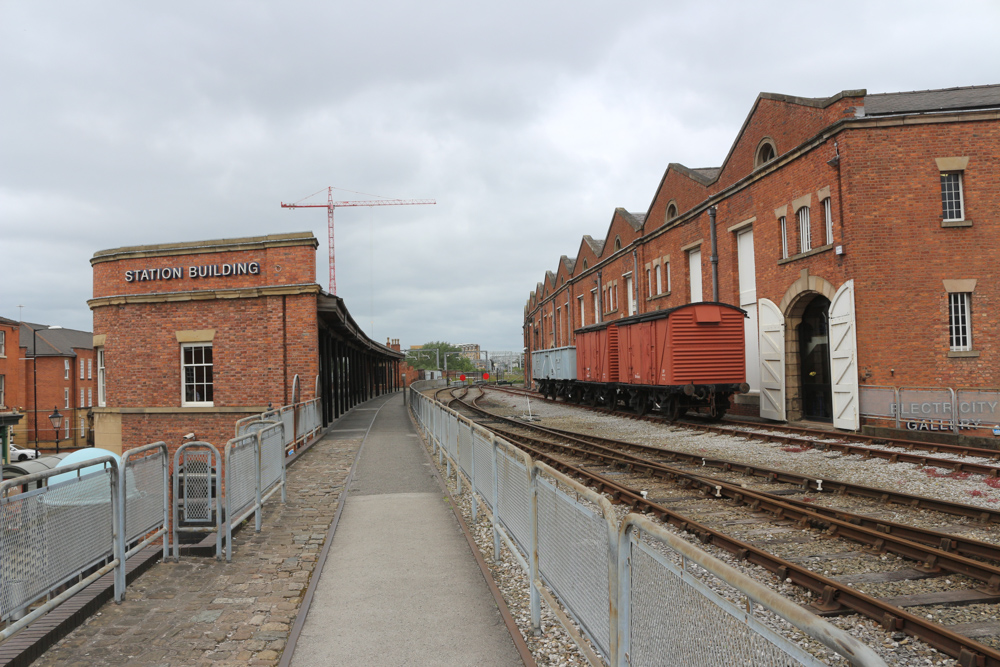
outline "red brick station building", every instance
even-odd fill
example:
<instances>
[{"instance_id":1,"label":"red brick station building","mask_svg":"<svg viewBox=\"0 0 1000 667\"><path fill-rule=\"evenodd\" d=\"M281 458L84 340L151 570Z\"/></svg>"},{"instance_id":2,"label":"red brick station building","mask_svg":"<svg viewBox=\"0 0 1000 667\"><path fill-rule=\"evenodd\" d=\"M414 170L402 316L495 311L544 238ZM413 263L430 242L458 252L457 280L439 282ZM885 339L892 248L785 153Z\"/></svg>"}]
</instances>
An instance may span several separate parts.
<instances>
[{"instance_id":1,"label":"red brick station building","mask_svg":"<svg viewBox=\"0 0 1000 667\"><path fill-rule=\"evenodd\" d=\"M891 410L920 412L919 429L962 429L962 434L993 436L982 428L1000 424L1000 322L1000 85L870 95L864 90L847 90L824 99L760 93L720 167L694 169L669 163L645 213L616 209L603 240L584 236L574 259L564 255L532 292L525 307L524 342L527 351L572 346L578 328L712 298L711 255L712 213L716 231L719 300L746 310L746 370L751 392L737 397L732 411L782 421L815 420L853 431L873 422L862 403L878 386L889 397L908 388L937 388L944 392L983 388L983 400L957 403L894 401ZM978 419L956 427L951 412L978 414Z\"/></svg>"},{"instance_id":2,"label":"red brick station building","mask_svg":"<svg viewBox=\"0 0 1000 667\"><path fill-rule=\"evenodd\" d=\"M99 370L97 402L93 409L96 446L118 452L162 439L175 448L189 432L220 447L234 435L234 422L243 417L320 396L324 425L367 398L400 388L400 363L403 357L396 340L390 347L370 340L353 321L342 299L324 292L316 282L315 252L319 242L310 232L120 248L97 252L93 257L93 344Z\"/></svg>"}]
</instances>

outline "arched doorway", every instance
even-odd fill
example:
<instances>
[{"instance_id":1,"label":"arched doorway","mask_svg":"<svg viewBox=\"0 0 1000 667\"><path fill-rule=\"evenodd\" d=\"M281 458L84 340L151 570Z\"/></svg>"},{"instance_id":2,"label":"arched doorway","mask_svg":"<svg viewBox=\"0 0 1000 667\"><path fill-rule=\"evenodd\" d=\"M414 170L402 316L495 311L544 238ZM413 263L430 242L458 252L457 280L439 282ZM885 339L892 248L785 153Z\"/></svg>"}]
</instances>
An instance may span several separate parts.
<instances>
[{"instance_id":1,"label":"arched doorway","mask_svg":"<svg viewBox=\"0 0 1000 667\"><path fill-rule=\"evenodd\" d=\"M802 419L829 422L833 420L829 325L829 313L830 301L822 295L817 295L806 304L797 327L801 413Z\"/></svg>"}]
</instances>

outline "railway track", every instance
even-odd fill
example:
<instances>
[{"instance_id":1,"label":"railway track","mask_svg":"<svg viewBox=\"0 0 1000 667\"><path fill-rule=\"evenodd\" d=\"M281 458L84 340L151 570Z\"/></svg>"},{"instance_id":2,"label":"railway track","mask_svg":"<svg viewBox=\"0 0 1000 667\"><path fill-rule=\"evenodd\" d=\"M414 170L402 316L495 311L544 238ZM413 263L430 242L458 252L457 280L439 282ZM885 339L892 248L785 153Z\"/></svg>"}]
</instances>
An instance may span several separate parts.
<instances>
[{"instance_id":1,"label":"railway track","mask_svg":"<svg viewBox=\"0 0 1000 667\"><path fill-rule=\"evenodd\" d=\"M1000 546L938 531L933 531L823 507L748 488L742 484L697 473L622 451L638 448L647 456L698 458L678 452L543 429L489 413L466 401L462 410L477 411L476 420L563 472L584 480L634 510L652 514L708 543L777 574L780 579L806 588L820 599L813 606L822 613L858 612L875 619L890 631L901 631L916 636L968 665L1000 665L1000 652L879 598L862 593L849 584L832 579L736 537L705 522L667 507L667 502L649 497L649 491L631 487L609 478L624 471L648 488L651 480L674 483L685 492L697 491L699 500L726 499L756 515L733 524L761 523L763 512L784 527L793 526L821 531L824 536L850 540L878 552L890 552L918 562L918 569L897 574L897 580L948 573L971 579L981 590L960 592L951 596L970 602L993 604L1000 601ZM780 479L786 472L757 470L750 473L806 488L815 483L820 491L839 490L832 480L813 480L803 477ZM941 501L908 496L907 506L927 507L919 503L930 501L942 512ZM719 460L717 467L726 473L744 467ZM1000 521L1000 513L987 512L974 508L984 520ZM950 513L968 513L967 508L950 507ZM710 464L702 459L702 469Z\"/></svg>"},{"instance_id":2,"label":"railway track","mask_svg":"<svg viewBox=\"0 0 1000 667\"><path fill-rule=\"evenodd\" d=\"M992 479L1000 478L1000 451L959 445L886 438L858 434L801 428L728 419L724 422L710 422L688 418L675 421L653 415L642 415L571 403L560 402L566 405L607 414L614 414L647 421L672 424L692 429L738 437L838 452L846 456L859 455L865 458L879 458L893 463L902 462L928 467L946 469L958 473L980 474ZM560 404L536 392L508 387L490 389ZM927 451L931 454L946 454L959 458L952 458L914 453Z\"/></svg>"}]
</instances>

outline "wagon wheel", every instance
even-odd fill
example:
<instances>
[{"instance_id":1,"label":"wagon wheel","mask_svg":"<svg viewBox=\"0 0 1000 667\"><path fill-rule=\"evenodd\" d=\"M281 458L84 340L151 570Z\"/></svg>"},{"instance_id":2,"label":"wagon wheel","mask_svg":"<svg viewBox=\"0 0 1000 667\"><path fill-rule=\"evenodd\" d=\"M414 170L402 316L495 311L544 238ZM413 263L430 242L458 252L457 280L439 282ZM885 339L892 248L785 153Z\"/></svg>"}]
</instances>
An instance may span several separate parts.
<instances>
[{"instance_id":1,"label":"wagon wheel","mask_svg":"<svg viewBox=\"0 0 1000 667\"><path fill-rule=\"evenodd\" d=\"M634 406L636 414L640 416L644 416L648 410L649 406L649 400L645 393L640 391L634 399Z\"/></svg>"},{"instance_id":2,"label":"wagon wheel","mask_svg":"<svg viewBox=\"0 0 1000 667\"><path fill-rule=\"evenodd\" d=\"M590 389L586 400L587 404L591 407L597 407L599 400L599 392L595 389Z\"/></svg>"},{"instance_id":3,"label":"wagon wheel","mask_svg":"<svg viewBox=\"0 0 1000 667\"><path fill-rule=\"evenodd\" d=\"M664 405L664 410L667 421L672 422L677 421L686 411L686 409L682 407L678 398L674 396L670 396L666 401Z\"/></svg>"}]
</instances>

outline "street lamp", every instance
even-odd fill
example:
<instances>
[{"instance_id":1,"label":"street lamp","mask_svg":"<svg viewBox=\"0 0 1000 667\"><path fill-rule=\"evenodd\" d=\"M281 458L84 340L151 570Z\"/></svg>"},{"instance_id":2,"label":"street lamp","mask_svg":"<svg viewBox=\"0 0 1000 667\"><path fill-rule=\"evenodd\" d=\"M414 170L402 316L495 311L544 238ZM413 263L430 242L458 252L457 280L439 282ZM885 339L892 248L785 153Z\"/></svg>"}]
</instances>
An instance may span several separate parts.
<instances>
[{"instance_id":1,"label":"street lamp","mask_svg":"<svg viewBox=\"0 0 1000 667\"><path fill-rule=\"evenodd\" d=\"M55 432L56 454L59 454L59 431L62 425L64 417L59 412L57 406L56 406L53 413L48 416Z\"/></svg>"}]
</instances>

